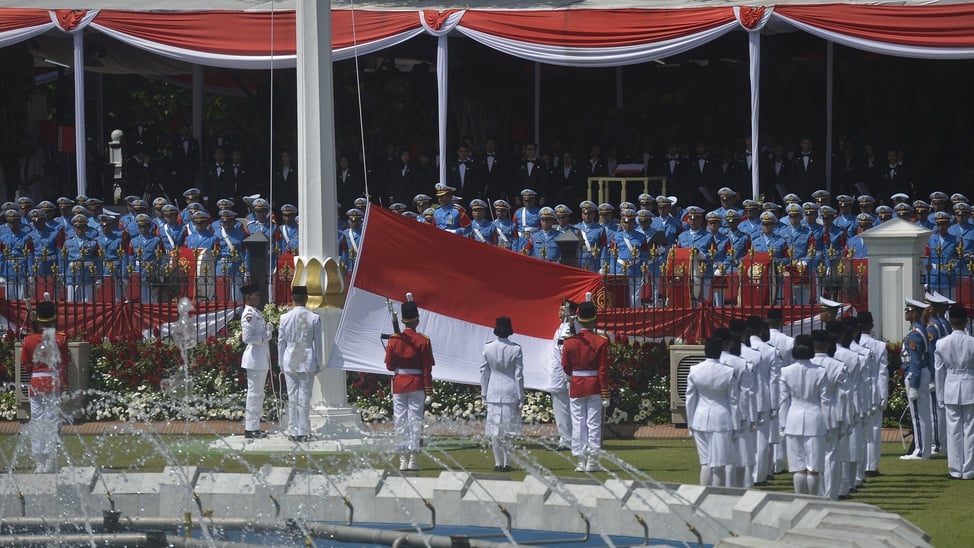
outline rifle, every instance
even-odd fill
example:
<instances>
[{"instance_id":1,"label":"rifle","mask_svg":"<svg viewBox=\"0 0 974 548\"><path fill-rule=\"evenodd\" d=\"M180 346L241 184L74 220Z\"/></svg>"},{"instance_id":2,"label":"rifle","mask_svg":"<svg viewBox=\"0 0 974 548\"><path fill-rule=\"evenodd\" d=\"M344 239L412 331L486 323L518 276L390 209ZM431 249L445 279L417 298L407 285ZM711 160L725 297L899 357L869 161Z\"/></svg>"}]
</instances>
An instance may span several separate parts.
<instances>
[{"instance_id":1,"label":"rifle","mask_svg":"<svg viewBox=\"0 0 974 548\"><path fill-rule=\"evenodd\" d=\"M399 322L398 317L391 299L386 298L387 309L391 315L391 317L393 332L397 335L401 333L401 328ZM379 337L383 340L388 340L393 334L382 333Z\"/></svg>"},{"instance_id":2,"label":"rifle","mask_svg":"<svg viewBox=\"0 0 974 548\"><path fill-rule=\"evenodd\" d=\"M389 298L386 298L387 307L389 312L391 315L392 325L393 331L395 335L401 334L401 329L398 317L393 304ZM387 340L393 336L392 334L383 333L379 335L381 340ZM408 302L413 302L413 297L412 293L406 292L406 298Z\"/></svg>"}]
</instances>

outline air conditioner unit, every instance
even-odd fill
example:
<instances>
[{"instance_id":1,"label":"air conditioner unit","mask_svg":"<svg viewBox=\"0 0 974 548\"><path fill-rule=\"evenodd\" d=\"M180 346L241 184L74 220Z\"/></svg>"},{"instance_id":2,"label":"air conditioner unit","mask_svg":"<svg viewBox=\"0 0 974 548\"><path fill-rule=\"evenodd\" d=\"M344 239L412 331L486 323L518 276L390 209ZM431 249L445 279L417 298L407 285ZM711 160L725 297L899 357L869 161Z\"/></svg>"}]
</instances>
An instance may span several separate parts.
<instances>
[{"instance_id":1,"label":"air conditioner unit","mask_svg":"<svg viewBox=\"0 0 974 548\"><path fill-rule=\"evenodd\" d=\"M685 345L675 344L670 346L670 401L671 419L674 425L685 427L687 423L685 397L687 385L687 379L690 367L705 360L704 345Z\"/></svg>"}]
</instances>

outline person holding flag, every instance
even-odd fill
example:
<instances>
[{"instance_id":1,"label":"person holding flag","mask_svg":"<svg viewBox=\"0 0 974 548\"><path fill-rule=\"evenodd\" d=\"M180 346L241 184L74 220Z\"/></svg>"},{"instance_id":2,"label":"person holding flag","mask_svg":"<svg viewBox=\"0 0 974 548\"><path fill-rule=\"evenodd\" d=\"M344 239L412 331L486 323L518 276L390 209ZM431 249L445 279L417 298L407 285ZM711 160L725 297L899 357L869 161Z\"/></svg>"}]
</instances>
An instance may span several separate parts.
<instances>
[{"instance_id":1,"label":"person holding flag","mask_svg":"<svg viewBox=\"0 0 974 548\"><path fill-rule=\"evenodd\" d=\"M36 465L35 473L52 473L56 471L56 449L59 442L59 433L61 417L61 395L67 388L67 372L70 361L66 334L56 332L56 323L57 317L54 303L49 300L49 295L44 295L48 299L38 303L36 307L37 324L42 332L28 335L24 340L21 355L21 363L30 379L29 383L31 448L33 459Z\"/></svg>"},{"instance_id":2,"label":"person holding flag","mask_svg":"<svg viewBox=\"0 0 974 548\"><path fill-rule=\"evenodd\" d=\"M562 367L570 379L569 391L572 422L572 455L578 459L576 471L592 472L603 470L595 457L601 449L603 410L610 404L609 363L609 342L607 337L594 333L597 317L594 303L587 301L579 304L577 320L581 327L578 333L565 339L563 344Z\"/></svg>"},{"instance_id":3,"label":"person holding flag","mask_svg":"<svg viewBox=\"0 0 974 548\"><path fill-rule=\"evenodd\" d=\"M415 302L409 300L401 305L401 318L405 327L401 332L390 336L386 350L385 364L387 369L393 372L392 388L393 411L396 431L400 445L400 471L419 471L418 456L423 426L423 407L432 403L433 388L431 368L435 365L430 338L416 330L419 320L418 308Z\"/></svg>"}]
</instances>

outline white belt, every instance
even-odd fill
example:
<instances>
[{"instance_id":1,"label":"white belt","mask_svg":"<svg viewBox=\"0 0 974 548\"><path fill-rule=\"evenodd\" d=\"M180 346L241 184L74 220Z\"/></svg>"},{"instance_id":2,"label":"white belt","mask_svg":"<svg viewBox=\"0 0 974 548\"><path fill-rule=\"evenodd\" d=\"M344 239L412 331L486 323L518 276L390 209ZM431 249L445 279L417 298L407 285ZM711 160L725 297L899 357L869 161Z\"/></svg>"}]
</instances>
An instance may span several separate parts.
<instances>
[{"instance_id":1,"label":"white belt","mask_svg":"<svg viewBox=\"0 0 974 548\"><path fill-rule=\"evenodd\" d=\"M52 377L55 375L51 372L35 372L37 373L32 373L31 379L32 378Z\"/></svg>"},{"instance_id":2,"label":"white belt","mask_svg":"<svg viewBox=\"0 0 974 548\"><path fill-rule=\"evenodd\" d=\"M420 369L396 369L396 374L420 375L424 372Z\"/></svg>"},{"instance_id":3,"label":"white belt","mask_svg":"<svg viewBox=\"0 0 974 548\"><path fill-rule=\"evenodd\" d=\"M573 377L594 377L598 375L598 371L594 370L579 370L577 371L573 371L572 374Z\"/></svg>"},{"instance_id":4,"label":"white belt","mask_svg":"<svg viewBox=\"0 0 974 548\"><path fill-rule=\"evenodd\" d=\"M538 227L528 226L524 227L522 227L521 230L522 232L531 233L536 232L540 230Z\"/></svg>"},{"instance_id":5,"label":"white belt","mask_svg":"<svg viewBox=\"0 0 974 548\"><path fill-rule=\"evenodd\" d=\"M974 370L968 369L947 369L947 376L974 376Z\"/></svg>"}]
</instances>

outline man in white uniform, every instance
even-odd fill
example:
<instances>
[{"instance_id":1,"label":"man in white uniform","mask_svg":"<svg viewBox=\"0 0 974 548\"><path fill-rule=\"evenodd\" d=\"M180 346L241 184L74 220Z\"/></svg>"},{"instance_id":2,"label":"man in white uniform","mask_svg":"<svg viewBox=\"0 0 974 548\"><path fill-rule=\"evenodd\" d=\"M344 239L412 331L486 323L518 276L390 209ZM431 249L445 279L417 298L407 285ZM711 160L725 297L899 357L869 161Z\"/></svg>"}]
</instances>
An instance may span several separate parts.
<instances>
[{"instance_id":1,"label":"man in white uniform","mask_svg":"<svg viewBox=\"0 0 974 548\"><path fill-rule=\"evenodd\" d=\"M513 437L521 433L522 419L521 411L524 399L523 354L520 346L508 339L513 333L510 317L498 317L495 322L494 333L497 339L486 344L483 355L485 359L481 365L481 394L487 408L487 416L485 426L485 434L492 439L492 449L495 462L494 471L511 472L512 447Z\"/></svg>"},{"instance_id":2,"label":"man in white uniform","mask_svg":"<svg viewBox=\"0 0 974 548\"><path fill-rule=\"evenodd\" d=\"M955 304L949 310L952 332L938 342L934 354L937 402L938 406L945 409L946 427L947 458L949 475L952 479L974 479L974 338L964 332L968 319L968 311L963 305Z\"/></svg>"},{"instance_id":3,"label":"man in white uniform","mask_svg":"<svg viewBox=\"0 0 974 548\"><path fill-rule=\"evenodd\" d=\"M242 330L241 337L242 342L247 345L242 355L241 366L247 373L247 388L244 420L245 438L253 439L266 437L266 433L259 428L262 415L266 380L270 366L269 343L273 336L273 324L266 323L259 308L260 294L258 285L250 284L242 287L241 292L245 303L241 323Z\"/></svg>"},{"instance_id":4,"label":"man in white uniform","mask_svg":"<svg viewBox=\"0 0 974 548\"><path fill-rule=\"evenodd\" d=\"M315 375L323 367L322 356L322 334L319 316L305 307L308 299L307 288L303 286L294 286L292 290L293 309L281 317L278 339L279 362L287 383L288 403L288 436L291 441L301 442L308 441L310 434L310 421L309 414L311 393Z\"/></svg>"},{"instance_id":5,"label":"man in white uniform","mask_svg":"<svg viewBox=\"0 0 974 548\"><path fill-rule=\"evenodd\" d=\"M569 381L561 364L562 360L562 348L564 340L576 332L574 323L578 304L567 300L559 310L559 316L561 323L555 333L553 340L552 352L550 366L550 394L552 402L552 409L559 436L557 450L567 450L571 449L572 429L572 423L570 411Z\"/></svg>"}]
</instances>

